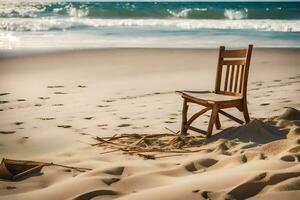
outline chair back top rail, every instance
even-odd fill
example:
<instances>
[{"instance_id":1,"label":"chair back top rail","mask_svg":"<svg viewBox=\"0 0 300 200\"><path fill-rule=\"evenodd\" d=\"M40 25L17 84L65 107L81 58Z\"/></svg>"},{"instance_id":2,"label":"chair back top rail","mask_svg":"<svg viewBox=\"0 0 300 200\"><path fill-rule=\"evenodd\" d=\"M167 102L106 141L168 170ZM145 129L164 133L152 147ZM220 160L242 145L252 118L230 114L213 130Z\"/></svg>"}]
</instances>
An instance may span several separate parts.
<instances>
[{"instance_id":1,"label":"chair back top rail","mask_svg":"<svg viewBox=\"0 0 300 200\"><path fill-rule=\"evenodd\" d=\"M215 92L221 94L236 96L241 96L246 97L247 89L248 76L251 57L253 45L249 45L247 49L233 50L225 50L225 47L223 46L220 47L216 79Z\"/></svg>"}]
</instances>

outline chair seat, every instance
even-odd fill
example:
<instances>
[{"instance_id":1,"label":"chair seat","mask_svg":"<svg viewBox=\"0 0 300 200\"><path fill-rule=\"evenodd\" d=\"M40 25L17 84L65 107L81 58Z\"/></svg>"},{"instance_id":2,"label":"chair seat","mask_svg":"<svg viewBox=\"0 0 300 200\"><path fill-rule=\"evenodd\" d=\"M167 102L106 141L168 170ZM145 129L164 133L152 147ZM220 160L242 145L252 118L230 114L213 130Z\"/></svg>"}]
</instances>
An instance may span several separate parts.
<instances>
[{"instance_id":1,"label":"chair seat","mask_svg":"<svg viewBox=\"0 0 300 200\"><path fill-rule=\"evenodd\" d=\"M234 102L242 100L242 97L240 96L232 96L228 95L218 94L212 92L206 91L178 91L182 96L184 98L189 99L196 102L203 103L215 103Z\"/></svg>"}]
</instances>

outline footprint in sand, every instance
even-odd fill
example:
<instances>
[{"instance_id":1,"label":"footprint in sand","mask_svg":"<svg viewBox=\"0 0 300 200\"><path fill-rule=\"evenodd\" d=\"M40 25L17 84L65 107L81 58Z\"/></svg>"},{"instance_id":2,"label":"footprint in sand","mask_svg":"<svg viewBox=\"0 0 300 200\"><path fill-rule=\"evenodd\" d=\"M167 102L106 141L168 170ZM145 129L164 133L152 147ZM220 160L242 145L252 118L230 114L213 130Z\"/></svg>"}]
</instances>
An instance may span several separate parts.
<instances>
[{"instance_id":1,"label":"footprint in sand","mask_svg":"<svg viewBox=\"0 0 300 200\"><path fill-rule=\"evenodd\" d=\"M131 119L129 117L120 117L121 120Z\"/></svg>"},{"instance_id":2,"label":"footprint in sand","mask_svg":"<svg viewBox=\"0 0 300 200\"><path fill-rule=\"evenodd\" d=\"M116 127L128 127L132 125L130 124L121 124Z\"/></svg>"},{"instance_id":3,"label":"footprint in sand","mask_svg":"<svg viewBox=\"0 0 300 200\"><path fill-rule=\"evenodd\" d=\"M123 174L125 167L121 166L117 167L116 167L109 169L105 170L104 173L111 175L121 176Z\"/></svg>"},{"instance_id":4,"label":"footprint in sand","mask_svg":"<svg viewBox=\"0 0 300 200\"><path fill-rule=\"evenodd\" d=\"M60 85L54 85L50 86L46 86L49 88L64 88L64 86Z\"/></svg>"},{"instance_id":5,"label":"footprint in sand","mask_svg":"<svg viewBox=\"0 0 300 200\"><path fill-rule=\"evenodd\" d=\"M2 111L4 111L4 109L0 109L0 113Z\"/></svg>"},{"instance_id":6,"label":"footprint in sand","mask_svg":"<svg viewBox=\"0 0 300 200\"><path fill-rule=\"evenodd\" d=\"M103 102L111 103L109 102L115 102L117 100L103 100Z\"/></svg>"},{"instance_id":7,"label":"footprint in sand","mask_svg":"<svg viewBox=\"0 0 300 200\"><path fill-rule=\"evenodd\" d=\"M82 88L86 88L88 86L83 85L79 85L76 87Z\"/></svg>"},{"instance_id":8,"label":"footprint in sand","mask_svg":"<svg viewBox=\"0 0 300 200\"><path fill-rule=\"evenodd\" d=\"M248 160L246 156L246 155L243 154L241 157L241 161L242 163L246 163Z\"/></svg>"},{"instance_id":9,"label":"footprint in sand","mask_svg":"<svg viewBox=\"0 0 300 200\"><path fill-rule=\"evenodd\" d=\"M300 77L298 76L294 76L296 77L288 77L288 79L296 79Z\"/></svg>"},{"instance_id":10,"label":"footprint in sand","mask_svg":"<svg viewBox=\"0 0 300 200\"><path fill-rule=\"evenodd\" d=\"M73 126L69 125L59 125L56 127L65 128L71 128Z\"/></svg>"},{"instance_id":11,"label":"footprint in sand","mask_svg":"<svg viewBox=\"0 0 300 200\"><path fill-rule=\"evenodd\" d=\"M264 103L260 104L260 106L266 106L271 104L269 103Z\"/></svg>"},{"instance_id":12,"label":"footprint in sand","mask_svg":"<svg viewBox=\"0 0 300 200\"><path fill-rule=\"evenodd\" d=\"M52 106L63 106L63 104L52 104Z\"/></svg>"},{"instance_id":13,"label":"footprint in sand","mask_svg":"<svg viewBox=\"0 0 300 200\"><path fill-rule=\"evenodd\" d=\"M1 96L9 95L11 93L0 93L0 97Z\"/></svg>"},{"instance_id":14,"label":"footprint in sand","mask_svg":"<svg viewBox=\"0 0 300 200\"><path fill-rule=\"evenodd\" d=\"M66 94L68 93L62 92L54 92L54 94Z\"/></svg>"},{"instance_id":15,"label":"footprint in sand","mask_svg":"<svg viewBox=\"0 0 300 200\"><path fill-rule=\"evenodd\" d=\"M98 105L95 107L101 107L105 108L106 107L111 107L108 105Z\"/></svg>"},{"instance_id":16,"label":"footprint in sand","mask_svg":"<svg viewBox=\"0 0 300 200\"><path fill-rule=\"evenodd\" d=\"M296 146L296 147L291 148L288 152L292 153L296 153L300 152L300 146Z\"/></svg>"},{"instance_id":17,"label":"footprint in sand","mask_svg":"<svg viewBox=\"0 0 300 200\"><path fill-rule=\"evenodd\" d=\"M130 128L135 129L149 128L151 126L148 125L144 125L146 126L140 127L134 126Z\"/></svg>"},{"instance_id":18,"label":"footprint in sand","mask_svg":"<svg viewBox=\"0 0 300 200\"><path fill-rule=\"evenodd\" d=\"M38 99L45 100L50 99L50 97L38 97Z\"/></svg>"},{"instance_id":19,"label":"footprint in sand","mask_svg":"<svg viewBox=\"0 0 300 200\"><path fill-rule=\"evenodd\" d=\"M139 127L134 126L130 128L134 129L141 129L141 127L140 127Z\"/></svg>"},{"instance_id":20,"label":"footprint in sand","mask_svg":"<svg viewBox=\"0 0 300 200\"><path fill-rule=\"evenodd\" d=\"M16 187L14 186L6 186L5 189L8 190L16 189Z\"/></svg>"},{"instance_id":21,"label":"footprint in sand","mask_svg":"<svg viewBox=\"0 0 300 200\"><path fill-rule=\"evenodd\" d=\"M44 118L39 118L37 119L44 120L54 120L56 118L52 118L46 117Z\"/></svg>"},{"instance_id":22,"label":"footprint in sand","mask_svg":"<svg viewBox=\"0 0 300 200\"><path fill-rule=\"evenodd\" d=\"M267 159L267 156L263 153L260 154L260 159L263 160Z\"/></svg>"},{"instance_id":23,"label":"footprint in sand","mask_svg":"<svg viewBox=\"0 0 300 200\"><path fill-rule=\"evenodd\" d=\"M17 101L22 102L22 101L26 101L26 99L17 99Z\"/></svg>"},{"instance_id":24,"label":"footprint in sand","mask_svg":"<svg viewBox=\"0 0 300 200\"><path fill-rule=\"evenodd\" d=\"M25 123L23 122L16 122L12 124L19 126L17 125L21 125Z\"/></svg>"},{"instance_id":25,"label":"footprint in sand","mask_svg":"<svg viewBox=\"0 0 300 200\"><path fill-rule=\"evenodd\" d=\"M27 136L23 137L17 140L18 143L22 144L28 141L29 137L25 137Z\"/></svg>"},{"instance_id":26,"label":"footprint in sand","mask_svg":"<svg viewBox=\"0 0 300 200\"><path fill-rule=\"evenodd\" d=\"M120 178L105 178L101 180L103 181L102 182L109 186L114 183L120 181Z\"/></svg>"},{"instance_id":27,"label":"footprint in sand","mask_svg":"<svg viewBox=\"0 0 300 200\"><path fill-rule=\"evenodd\" d=\"M100 127L104 127L109 125L107 124L100 124L96 126Z\"/></svg>"},{"instance_id":28,"label":"footprint in sand","mask_svg":"<svg viewBox=\"0 0 300 200\"><path fill-rule=\"evenodd\" d=\"M34 106L38 107L42 106L42 104L34 104Z\"/></svg>"},{"instance_id":29,"label":"footprint in sand","mask_svg":"<svg viewBox=\"0 0 300 200\"><path fill-rule=\"evenodd\" d=\"M95 117L86 117L82 119L89 120L90 120L94 118Z\"/></svg>"},{"instance_id":30,"label":"footprint in sand","mask_svg":"<svg viewBox=\"0 0 300 200\"><path fill-rule=\"evenodd\" d=\"M290 100L283 100L285 101L281 101L281 103L288 103L293 101Z\"/></svg>"},{"instance_id":31,"label":"footprint in sand","mask_svg":"<svg viewBox=\"0 0 300 200\"><path fill-rule=\"evenodd\" d=\"M12 134L16 133L16 131L0 131L0 134Z\"/></svg>"},{"instance_id":32,"label":"footprint in sand","mask_svg":"<svg viewBox=\"0 0 300 200\"><path fill-rule=\"evenodd\" d=\"M300 158L300 156L294 155L284 155L286 156L282 156L280 159L287 162L296 162L294 161L299 162Z\"/></svg>"},{"instance_id":33,"label":"footprint in sand","mask_svg":"<svg viewBox=\"0 0 300 200\"><path fill-rule=\"evenodd\" d=\"M0 104L4 104L9 103L9 101L0 101Z\"/></svg>"},{"instance_id":34,"label":"footprint in sand","mask_svg":"<svg viewBox=\"0 0 300 200\"><path fill-rule=\"evenodd\" d=\"M203 191L201 194L201 196L205 199L210 199L209 194L212 192L207 191Z\"/></svg>"},{"instance_id":35,"label":"footprint in sand","mask_svg":"<svg viewBox=\"0 0 300 200\"><path fill-rule=\"evenodd\" d=\"M164 121L164 123L169 123L167 124L172 123L177 123L174 121Z\"/></svg>"}]
</instances>

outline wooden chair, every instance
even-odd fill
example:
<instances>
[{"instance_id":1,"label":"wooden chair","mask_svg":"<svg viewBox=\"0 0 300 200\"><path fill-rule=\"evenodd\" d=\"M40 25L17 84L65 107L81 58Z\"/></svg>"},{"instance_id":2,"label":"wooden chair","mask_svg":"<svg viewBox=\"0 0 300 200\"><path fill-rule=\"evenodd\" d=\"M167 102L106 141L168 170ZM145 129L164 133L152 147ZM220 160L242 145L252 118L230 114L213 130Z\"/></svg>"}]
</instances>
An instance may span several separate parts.
<instances>
[{"instance_id":1,"label":"wooden chair","mask_svg":"<svg viewBox=\"0 0 300 200\"><path fill-rule=\"evenodd\" d=\"M243 113L246 123L250 122L247 105L247 89L248 75L253 45L249 45L248 49L234 50L225 50L224 46L220 47L217 69L215 87L215 91L211 92L183 91L176 91L180 93L183 99L182 121L181 130L181 134L187 134L188 129L207 135L207 138L211 136L214 124L218 130L222 127L219 118L219 113L243 125L243 121L227 113L223 109L235 107L236 108ZM191 124L196 118L210 110L212 110L207 131L191 126ZM195 103L207 107L192 115L188 120L187 116L188 108L188 103ZM224 77L225 81L222 81L222 77ZM225 74L222 74L224 70Z\"/></svg>"}]
</instances>

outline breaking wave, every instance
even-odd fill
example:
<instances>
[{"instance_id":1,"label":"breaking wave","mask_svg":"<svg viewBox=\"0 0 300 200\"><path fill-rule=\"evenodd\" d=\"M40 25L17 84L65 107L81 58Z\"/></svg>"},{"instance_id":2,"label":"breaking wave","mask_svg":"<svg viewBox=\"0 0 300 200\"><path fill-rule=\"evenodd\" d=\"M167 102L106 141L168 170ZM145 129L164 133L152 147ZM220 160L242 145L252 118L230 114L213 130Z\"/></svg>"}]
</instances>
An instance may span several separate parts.
<instances>
[{"instance_id":1,"label":"breaking wave","mask_svg":"<svg viewBox=\"0 0 300 200\"><path fill-rule=\"evenodd\" d=\"M72 18L58 19L49 18L45 19L15 18L11 18L7 19L0 19L0 30L7 31L17 31L22 32L29 31L33 31L37 32L42 31L65 30L84 29L100 29L103 27L155 27L166 27L190 30L197 29L219 29L242 30L272 31L281 32L300 32L300 20L243 20L239 19L233 20L203 20L181 19L107 19L90 19L82 18L76 19Z\"/></svg>"},{"instance_id":2,"label":"breaking wave","mask_svg":"<svg viewBox=\"0 0 300 200\"><path fill-rule=\"evenodd\" d=\"M268 3L261 4L247 3L238 3L194 2L176 2L178 3L155 2L76 2L28 3L24 2L14 3L0 2L0 18L28 18L53 17L95 18L110 19L167 19L172 18L195 19L228 19L232 20L247 19L300 19L300 4Z\"/></svg>"}]
</instances>

